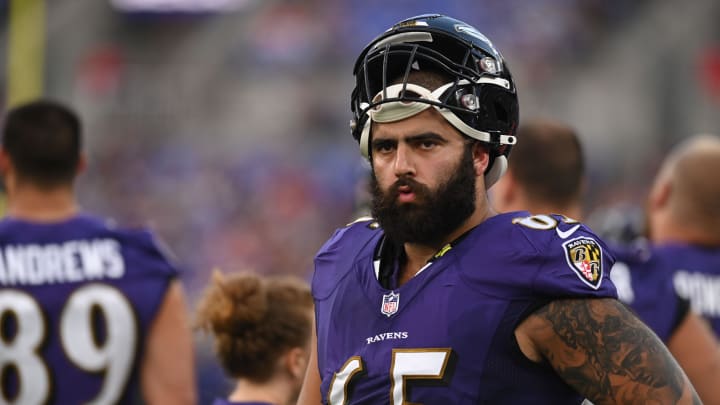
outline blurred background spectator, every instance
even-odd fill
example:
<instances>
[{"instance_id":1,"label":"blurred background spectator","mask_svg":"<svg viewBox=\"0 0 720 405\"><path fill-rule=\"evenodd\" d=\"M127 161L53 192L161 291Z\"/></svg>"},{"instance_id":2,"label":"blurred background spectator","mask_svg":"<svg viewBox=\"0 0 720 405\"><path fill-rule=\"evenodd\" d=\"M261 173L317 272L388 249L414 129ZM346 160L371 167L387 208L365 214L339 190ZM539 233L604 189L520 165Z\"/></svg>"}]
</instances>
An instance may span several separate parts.
<instances>
[{"instance_id":1,"label":"blurred background spectator","mask_svg":"<svg viewBox=\"0 0 720 405\"><path fill-rule=\"evenodd\" d=\"M442 2L426 0L365 1L337 0L55 0L44 2L45 16L36 29L44 37L43 94L75 105L85 120L91 171L80 179L80 192L87 209L128 224L151 224L186 266L183 280L194 303L215 267L227 272L251 269L263 274L289 273L309 278L314 253L332 230L350 221L357 211L358 197L367 171L348 130L353 58L374 34L402 18L434 11L451 15L476 26L502 49L519 86L522 117L558 117L579 130L588 157L589 188L585 212L602 211L619 204L640 204L660 159L671 145L694 132L718 132L720 117L720 1L696 0L690 8L669 0L450 0ZM226 387L221 373L202 361L210 352L202 341L199 348L202 367L200 393L204 404ZM26 0L0 0L0 61L8 66L10 6ZM7 93L9 75L0 75L0 92ZM0 111L4 111L7 97L2 97Z\"/></svg>"}]
</instances>

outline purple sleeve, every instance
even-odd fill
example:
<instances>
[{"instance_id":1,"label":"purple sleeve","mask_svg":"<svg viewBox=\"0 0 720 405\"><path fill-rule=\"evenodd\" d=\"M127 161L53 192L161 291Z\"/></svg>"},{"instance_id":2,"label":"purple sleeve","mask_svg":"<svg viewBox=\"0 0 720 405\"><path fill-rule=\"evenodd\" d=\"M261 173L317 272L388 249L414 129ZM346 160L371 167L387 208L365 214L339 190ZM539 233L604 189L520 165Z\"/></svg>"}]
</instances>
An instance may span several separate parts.
<instances>
[{"instance_id":1,"label":"purple sleeve","mask_svg":"<svg viewBox=\"0 0 720 405\"><path fill-rule=\"evenodd\" d=\"M541 263L534 279L533 287L538 294L556 297L606 297L617 298L617 291L609 276L610 270L614 262L614 258L602 241L588 229L584 225L580 225L574 233L564 239L555 232L543 232L544 239L539 241L543 246L538 247L540 257L538 259Z\"/></svg>"},{"instance_id":2,"label":"purple sleeve","mask_svg":"<svg viewBox=\"0 0 720 405\"><path fill-rule=\"evenodd\" d=\"M142 271L142 277L154 276L155 277L174 278L178 276L180 271L178 262L165 244L159 240L155 234L148 230L145 229L141 230L130 231L126 234L122 244L126 258L135 263L137 263L136 267L132 267L129 271Z\"/></svg>"}]
</instances>

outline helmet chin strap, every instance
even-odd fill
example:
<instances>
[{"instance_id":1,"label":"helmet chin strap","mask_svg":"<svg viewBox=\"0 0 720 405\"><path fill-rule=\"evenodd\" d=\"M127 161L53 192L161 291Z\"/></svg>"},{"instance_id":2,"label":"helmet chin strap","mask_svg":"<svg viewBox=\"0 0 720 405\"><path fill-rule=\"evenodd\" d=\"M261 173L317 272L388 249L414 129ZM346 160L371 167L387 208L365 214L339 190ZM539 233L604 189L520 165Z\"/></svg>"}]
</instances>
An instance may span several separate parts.
<instances>
[{"instance_id":1,"label":"helmet chin strap","mask_svg":"<svg viewBox=\"0 0 720 405\"><path fill-rule=\"evenodd\" d=\"M413 116L432 107L436 109L447 121L463 134L477 140L487 143L493 141L490 133L472 128L455 115L451 110L439 106L418 101L389 101L377 105L369 109L366 113L369 117L365 122L360 138L360 147L362 155L369 159L370 155L370 130L373 122L384 123L396 122ZM440 103L439 97L451 86L456 85L452 81L432 91L421 86L410 83L402 83L389 86L374 97L373 102L380 101L384 98L399 98L402 93L409 91L416 94L420 98ZM507 168L507 159L503 154L494 158L493 164L486 172L484 176L486 190L490 188L505 172ZM514 135L500 135L500 145L513 145L518 141Z\"/></svg>"},{"instance_id":2,"label":"helmet chin strap","mask_svg":"<svg viewBox=\"0 0 720 405\"><path fill-rule=\"evenodd\" d=\"M485 173L484 178L485 188L488 189L500 179L506 171L508 166L507 158L503 155L500 155L495 158L493 163L490 169Z\"/></svg>"}]
</instances>

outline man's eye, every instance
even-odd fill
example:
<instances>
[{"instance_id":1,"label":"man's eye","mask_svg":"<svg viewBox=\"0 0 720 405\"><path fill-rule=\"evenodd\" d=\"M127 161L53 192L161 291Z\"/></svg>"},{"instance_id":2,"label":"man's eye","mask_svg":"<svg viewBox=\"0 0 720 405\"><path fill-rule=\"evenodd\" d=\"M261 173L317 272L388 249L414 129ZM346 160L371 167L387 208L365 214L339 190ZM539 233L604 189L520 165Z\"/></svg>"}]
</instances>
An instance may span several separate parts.
<instances>
[{"instance_id":1,"label":"man's eye","mask_svg":"<svg viewBox=\"0 0 720 405\"><path fill-rule=\"evenodd\" d=\"M433 141L422 141L420 144L421 148L426 149L431 149L436 146L436 143Z\"/></svg>"},{"instance_id":2,"label":"man's eye","mask_svg":"<svg viewBox=\"0 0 720 405\"><path fill-rule=\"evenodd\" d=\"M382 153L391 151L393 149L393 145L389 143L378 143L374 145L374 151Z\"/></svg>"}]
</instances>

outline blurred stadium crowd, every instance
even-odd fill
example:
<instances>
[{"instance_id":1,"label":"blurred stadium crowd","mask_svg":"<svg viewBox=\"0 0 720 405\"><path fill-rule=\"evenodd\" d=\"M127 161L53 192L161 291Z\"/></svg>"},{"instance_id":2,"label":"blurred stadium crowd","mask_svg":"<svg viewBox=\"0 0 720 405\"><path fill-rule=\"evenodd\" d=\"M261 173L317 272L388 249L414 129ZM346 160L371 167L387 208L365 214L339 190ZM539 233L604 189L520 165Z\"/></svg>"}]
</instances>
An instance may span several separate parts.
<instances>
[{"instance_id":1,"label":"blurred stadium crowd","mask_svg":"<svg viewBox=\"0 0 720 405\"><path fill-rule=\"evenodd\" d=\"M125 224L150 224L170 247L185 270L183 279L193 303L215 267L224 271L251 270L266 274L291 273L308 278L314 253L333 230L362 210L366 169L348 132L352 58L377 33L404 17L433 11L456 16L478 27L504 51L519 85L522 117L545 115L562 119L576 126L587 148L591 182L586 209L591 212L606 209L620 202L638 203L664 150L683 136L719 128L720 88L720 30L714 23L720 15L720 6L709 0L698 0L691 11L667 1L596 0L461 0L439 2L428 0L365 1L289 0L237 2L233 10L200 12L119 8L120 1L58 0L47 3L45 94L77 107L86 123L90 169L80 180L81 200L87 210L112 217ZM217 393L216 373L206 372L201 375L200 399L205 401Z\"/></svg>"}]
</instances>

